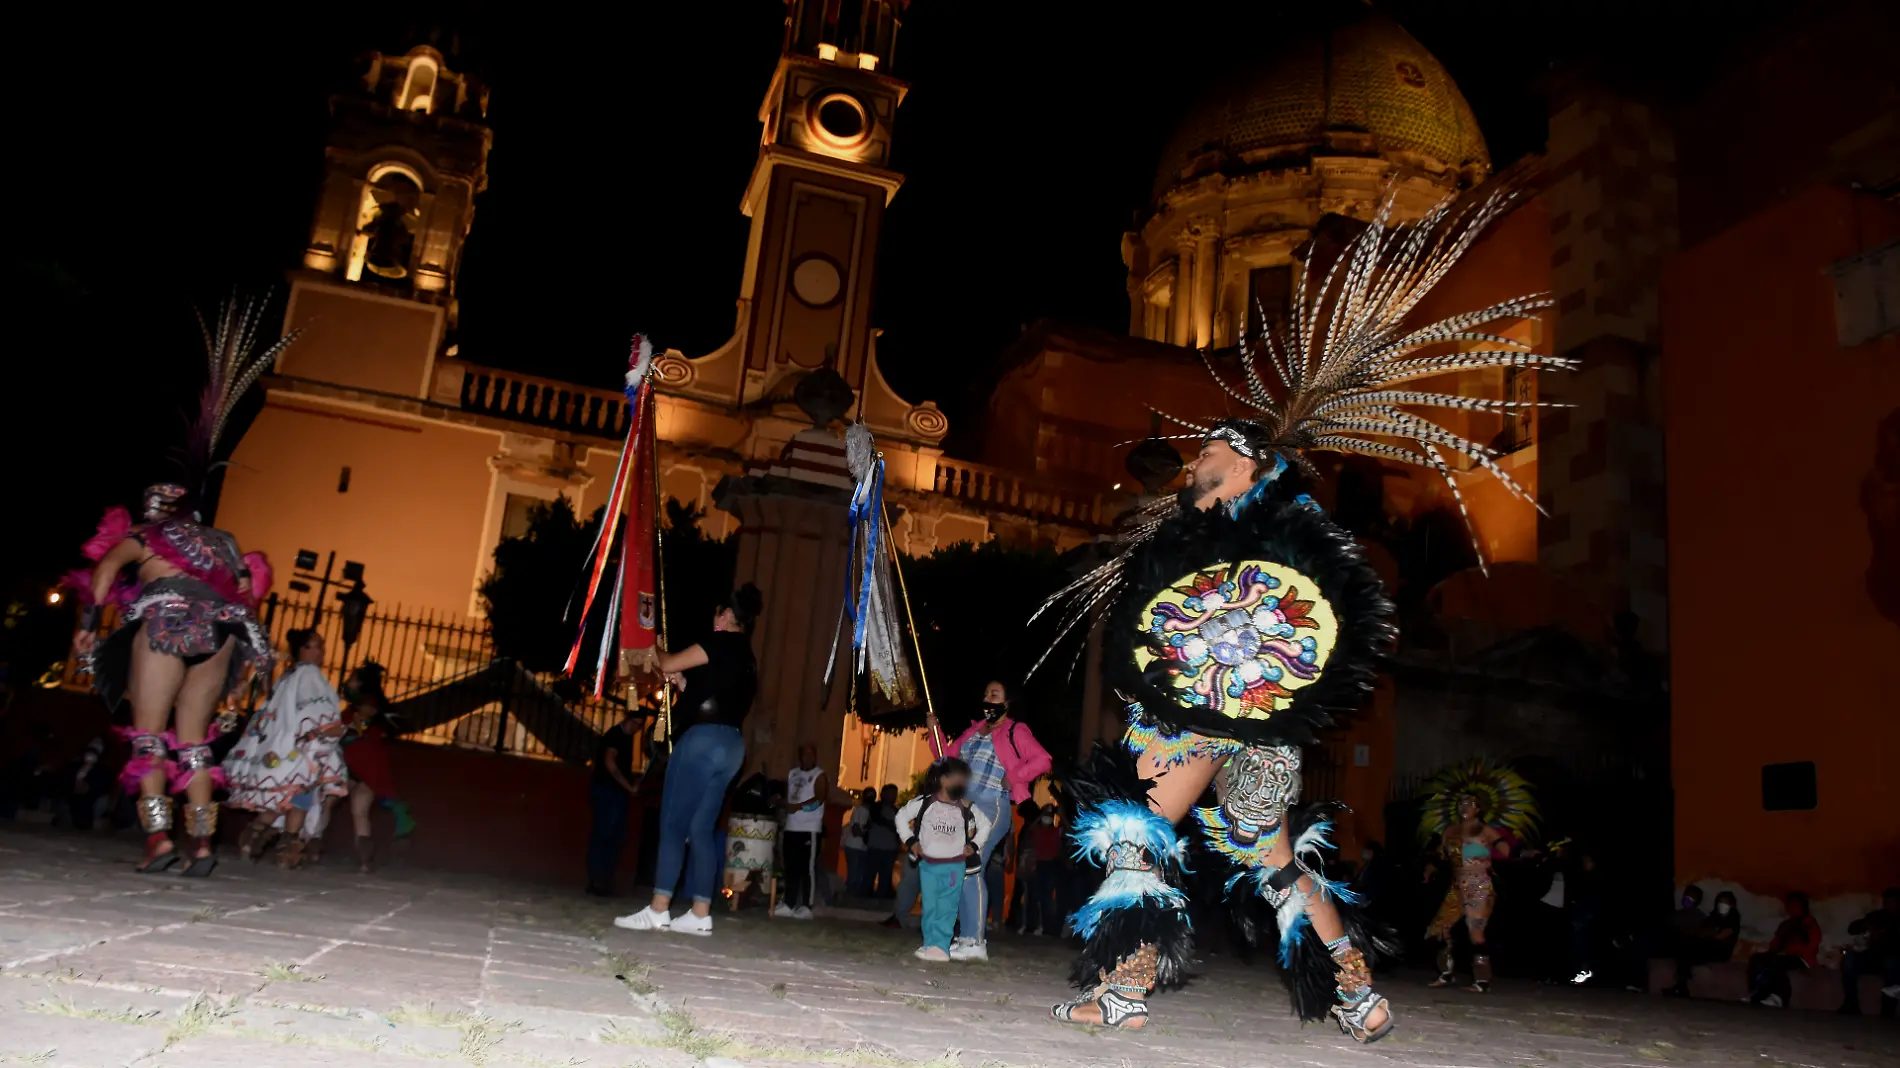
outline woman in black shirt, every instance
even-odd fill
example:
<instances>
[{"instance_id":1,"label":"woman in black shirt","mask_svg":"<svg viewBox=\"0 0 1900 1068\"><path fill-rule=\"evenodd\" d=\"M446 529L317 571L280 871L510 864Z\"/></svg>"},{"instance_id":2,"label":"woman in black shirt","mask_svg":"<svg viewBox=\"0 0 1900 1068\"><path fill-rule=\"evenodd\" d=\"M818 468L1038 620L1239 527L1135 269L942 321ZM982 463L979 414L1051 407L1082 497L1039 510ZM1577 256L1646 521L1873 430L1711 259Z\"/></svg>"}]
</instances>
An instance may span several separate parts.
<instances>
[{"instance_id":1,"label":"woman in black shirt","mask_svg":"<svg viewBox=\"0 0 1900 1068\"><path fill-rule=\"evenodd\" d=\"M617 926L632 930L663 930L702 935L711 933L710 902L722 857L714 850L716 821L726 792L742 763L745 745L739 726L750 709L757 687L757 668L748 635L763 606L758 588L747 583L715 610L712 636L677 653L658 652L656 665L681 692L675 715L689 725L670 755L663 788L654 895L649 907L615 920ZM674 919L668 911L683 870L692 912Z\"/></svg>"}]
</instances>

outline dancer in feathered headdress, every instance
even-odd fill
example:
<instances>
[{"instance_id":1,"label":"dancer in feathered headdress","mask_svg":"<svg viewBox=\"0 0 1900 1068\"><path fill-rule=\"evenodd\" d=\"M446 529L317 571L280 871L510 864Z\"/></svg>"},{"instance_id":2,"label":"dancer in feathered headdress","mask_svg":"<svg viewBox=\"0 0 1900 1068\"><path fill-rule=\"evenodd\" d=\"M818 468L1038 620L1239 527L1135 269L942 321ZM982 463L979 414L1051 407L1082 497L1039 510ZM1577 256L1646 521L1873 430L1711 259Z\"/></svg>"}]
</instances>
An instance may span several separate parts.
<instances>
[{"instance_id":1,"label":"dancer in feathered headdress","mask_svg":"<svg viewBox=\"0 0 1900 1068\"><path fill-rule=\"evenodd\" d=\"M263 303L227 302L213 328L201 319L210 372L181 455L185 479L147 488L139 523L122 507L111 508L83 552L95 565L70 579L85 606L73 649L89 666L96 691L114 708L127 696L132 702L131 758L120 778L125 790L139 794L138 815L148 839L140 872L159 872L174 866L182 854L172 841L172 793L186 793L183 822L190 856L185 875L208 876L217 864L212 852L218 808L211 796L224 777L208 744L218 703L250 670L271 662L270 643L253 612L271 582L268 563L261 553L242 554L233 535L203 523L194 508L223 452L229 423L242 397L293 340L294 333L259 349L257 335L265 317ZM102 642L98 632L107 603L119 607L118 628Z\"/></svg>"},{"instance_id":2,"label":"dancer in feathered headdress","mask_svg":"<svg viewBox=\"0 0 1900 1068\"><path fill-rule=\"evenodd\" d=\"M1105 857L1116 896L1087 907L1086 947L1072 977L1087 993L1053 1009L1058 1019L1133 1027L1146 1022L1148 992L1180 977L1186 963L1188 914L1162 887L1179 887L1179 850L1157 847L1193 809L1216 858L1231 866L1227 897L1244 934L1264 907L1278 927L1280 957L1296 1013L1306 1021L1330 1016L1354 1039L1371 1042L1391 1030L1392 1009L1370 986L1369 959L1389 950L1390 936L1362 917L1352 893L1323 877L1332 804L1297 805L1301 746L1361 702L1374 680L1378 657L1395 636L1382 586L1350 535L1331 522L1302 490L1310 450L1337 450L1427 467L1453 482L1447 454L1466 457L1516 489L1485 448L1436 423L1420 409L1510 410L1517 404L1417 389L1416 379L1475 368L1568 366L1498 333L1492 324L1531 315L1550 301L1531 295L1416 327L1406 318L1513 195L1505 188L1469 204L1449 199L1411 226L1391 225L1389 198L1330 266L1309 262L1296 283L1291 321L1283 331L1243 339L1238 384L1209 368L1226 394L1255 411L1254 418L1183 423L1201 445L1179 496L1150 506L1125 526L1116 556L1056 595L1041 611L1059 616L1059 638L1107 616L1112 681L1128 704L1130 727L1123 751L1103 750L1071 786L1079 801L1078 826L1098 826L1100 812L1147 813L1151 826L1116 849L1084 844L1089 855ZM1219 805L1193 808L1211 782ZM1433 355L1435 346L1473 346Z\"/></svg>"},{"instance_id":3,"label":"dancer in feathered headdress","mask_svg":"<svg viewBox=\"0 0 1900 1068\"><path fill-rule=\"evenodd\" d=\"M1494 862L1522 852L1522 839L1532 831L1539 816L1528 783L1512 768L1483 758L1446 768L1426 784L1419 837L1453 871L1453 881L1425 936L1427 940L1443 943L1438 955L1440 975L1428 985L1441 988L1455 983L1455 962L1451 937L1454 926L1463 921L1473 946L1471 992L1486 993L1493 976L1485 933L1497 899L1491 871Z\"/></svg>"}]
</instances>

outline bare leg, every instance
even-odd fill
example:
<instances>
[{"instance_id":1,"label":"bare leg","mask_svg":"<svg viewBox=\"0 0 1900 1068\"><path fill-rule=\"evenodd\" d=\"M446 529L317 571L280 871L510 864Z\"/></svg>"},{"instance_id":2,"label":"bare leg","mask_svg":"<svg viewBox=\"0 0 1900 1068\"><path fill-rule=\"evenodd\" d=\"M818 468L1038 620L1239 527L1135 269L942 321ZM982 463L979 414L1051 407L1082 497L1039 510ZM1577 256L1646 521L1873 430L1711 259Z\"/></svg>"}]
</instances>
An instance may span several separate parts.
<instances>
[{"instance_id":1,"label":"bare leg","mask_svg":"<svg viewBox=\"0 0 1900 1068\"><path fill-rule=\"evenodd\" d=\"M156 736L163 734L170 722L172 709L187 674L183 660L153 651L142 630L134 636L128 684L134 730ZM162 805L169 814L169 801L165 755L161 750L152 770L139 779L141 809L148 805ZM155 831L147 824L148 837L147 848L148 858L173 852L175 848L167 833Z\"/></svg>"},{"instance_id":2,"label":"bare leg","mask_svg":"<svg viewBox=\"0 0 1900 1068\"><path fill-rule=\"evenodd\" d=\"M227 639L220 650L209 659L187 668L176 699L175 733L181 750L206 744L208 727L225 692L231 659L235 655L236 639ZM194 852L197 857L211 856L215 830L214 783L211 774L202 771L191 776L186 785L188 803L194 808L210 815L202 816L194 831L188 822L188 829L197 840Z\"/></svg>"},{"instance_id":3,"label":"bare leg","mask_svg":"<svg viewBox=\"0 0 1900 1068\"><path fill-rule=\"evenodd\" d=\"M349 797L355 841L355 849L360 873L367 874L371 871L373 854L373 829L371 819L372 811L376 796L374 791L363 782L354 782L351 786Z\"/></svg>"},{"instance_id":4,"label":"bare leg","mask_svg":"<svg viewBox=\"0 0 1900 1068\"><path fill-rule=\"evenodd\" d=\"M1147 798L1150 808L1172 822L1178 822L1187 816L1194 804L1209 786L1223 759L1190 751L1185 759L1169 764L1147 751L1139 755L1138 764L1142 777L1155 780ZM1107 982L1067 1010L1069 1021L1087 1024L1101 1024L1103 1020L1099 1001ZM1137 952L1152 952L1151 946Z\"/></svg>"}]
</instances>

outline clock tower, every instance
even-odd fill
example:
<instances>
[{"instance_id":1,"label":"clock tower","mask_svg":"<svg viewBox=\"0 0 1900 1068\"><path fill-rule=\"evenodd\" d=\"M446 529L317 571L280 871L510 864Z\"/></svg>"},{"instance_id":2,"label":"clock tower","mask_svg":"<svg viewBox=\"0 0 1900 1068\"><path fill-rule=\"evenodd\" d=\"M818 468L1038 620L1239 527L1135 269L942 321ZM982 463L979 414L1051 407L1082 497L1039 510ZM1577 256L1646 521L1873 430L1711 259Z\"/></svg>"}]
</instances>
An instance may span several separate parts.
<instances>
[{"instance_id":1,"label":"clock tower","mask_svg":"<svg viewBox=\"0 0 1900 1068\"><path fill-rule=\"evenodd\" d=\"M871 316L878 245L885 212L903 179L889 168L895 115L908 87L890 74L905 0L788 0L783 51L759 114L763 127L760 153L741 205L752 221L740 297L747 399L763 396L786 374L829 368L841 375L861 399L874 376Z\"/></svg>"}]
</instances>

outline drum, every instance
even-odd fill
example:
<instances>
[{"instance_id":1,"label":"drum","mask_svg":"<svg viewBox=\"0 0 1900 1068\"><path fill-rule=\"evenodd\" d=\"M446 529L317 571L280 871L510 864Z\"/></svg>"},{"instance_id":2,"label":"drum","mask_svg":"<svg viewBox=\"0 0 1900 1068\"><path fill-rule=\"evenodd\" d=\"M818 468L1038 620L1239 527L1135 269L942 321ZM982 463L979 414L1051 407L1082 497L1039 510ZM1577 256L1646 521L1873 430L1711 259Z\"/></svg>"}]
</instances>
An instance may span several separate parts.
<instances>
[{"instance_id":1,"label":"drum","mask_svg":"<svg viewBox=\"0 0 1900 1068\"><path fill-rule=\"evenodd\" d=\"M727 822L726 872L771 872L774 860L774 845L779 830L777 821L768 817L732 815Z\"/></svg>"}]
</instances>

